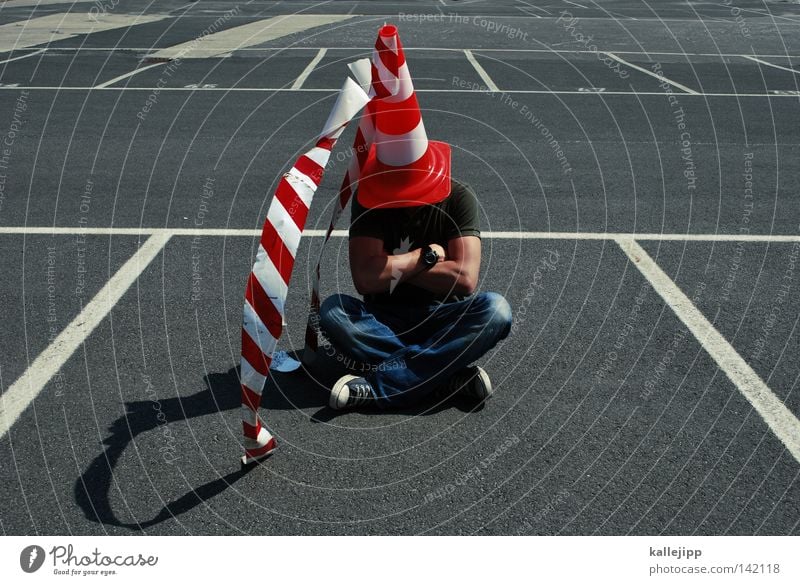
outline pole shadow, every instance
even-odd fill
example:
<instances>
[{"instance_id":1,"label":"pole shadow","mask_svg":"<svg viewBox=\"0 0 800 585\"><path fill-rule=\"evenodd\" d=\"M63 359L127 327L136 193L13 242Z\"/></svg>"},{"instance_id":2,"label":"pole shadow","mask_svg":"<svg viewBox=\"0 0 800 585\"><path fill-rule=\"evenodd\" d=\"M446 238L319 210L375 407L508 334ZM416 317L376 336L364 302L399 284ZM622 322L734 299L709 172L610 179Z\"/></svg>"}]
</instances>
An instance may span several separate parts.
<instances>
[{"instance_id":1,"label":"pole shadow","mask_svg":"<svg viewBox=\"0 0 800 585\"><path fill-rule=\"evenodd\" d=\"M163 424L154 414L154 402L150 400L125 402L126 411L108 427L109 435L103 441L104 451L95 457L74 485L75 500L87 519L105 525L140 531L177 517L190 511L222 493L259 465L254 465L238 469L196 488L192 488L184 495L166 504L152 518L142 521L126 522L117 517L111 504L110 491L117 489L114 471L126 449L142 434L156 430ZM272 372L263 394L262 407L267 410L282 410L321 407L311 418L311 422L324 423L348 412L332 410L327 406L329 386L336 378L348 371L322 359L310 368L303 367L294 373ZM158 400L160 408L169 423L215 414L240 408L239 368L235 367L223 373L211 373L204 377L205 389L186 397L173 397ZM457 400L449 399L402 410L380 411L364 411L364 414L379 415L384 412L422 416L436 413L453 406L461 408Z\"/></svg>"},{"instance_id":2,"label":"pole shadow","mask_svg":"<svg viewBox=\"0 0 800 585\"><path fill-rule=\"evenodd\" d=\"M162 424L155 415L153 400L125 402L125 414L116 419L108 428L109 435L103 440L104 451L95 457L74 485L74 498L87 519L101 524L137 530L142 530L186 513L221 493L258 465L241 468L191 490L184 495L168 503L152 518L144 521L126 522L118 518L112 507L110 498L111 490L116 489L114 471L126 449L142 434L158 429ZM204 377L205 389L189 396L159 399L159 409L170 423L237 409L241 406L238 366L223 373L212 373ZM262 407L271 410L299 409L325 405L326 394L315 388L313 382L296 373L284 374L273 372L272 378L265 387ZM291 397L285 390L291 386Z\"/></svg>"}]
</instances>

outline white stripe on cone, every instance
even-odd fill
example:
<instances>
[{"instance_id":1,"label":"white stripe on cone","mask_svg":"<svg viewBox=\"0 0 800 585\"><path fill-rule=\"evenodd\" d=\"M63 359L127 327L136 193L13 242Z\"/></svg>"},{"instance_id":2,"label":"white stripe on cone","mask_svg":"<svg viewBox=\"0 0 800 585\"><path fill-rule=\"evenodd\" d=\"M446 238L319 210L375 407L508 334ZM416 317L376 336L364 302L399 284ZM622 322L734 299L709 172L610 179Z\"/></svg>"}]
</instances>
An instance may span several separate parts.
<instances>
[{"instance_id":1,"label":"white stripe on cone","mask_svg":"<svg viewBox=\"0 0 800 585\"><path fill-rule=\"evenodd\" d=\"M396 76L386 68L381 59L378 50L374 48L372 55L372 63L375 65L380 83L385 87L389 94L394 95L398 93L400 89L398 76Z\"/></svg>"},{"instance_id":2,"label":"white stripe on cone","mask_svg":"<svg viewBox=\"0 0 800 585\"><path fill-rule=\"evenodd\" d=\"M396 40L398 39L396 35L391 36L380 36L382 41L393 53L397 54L398 52L397 44Z\"/></svg>"},{"instance_id":3,"label":"white stripe on cone","mask_svg":"<svg viewBox=\"0 0 800 585\"><path fill-rule=\"evenodd\" d=\"M397 90L394 94L382 99L386 103L397 103L402 102L409 98L414 93L414 89L407 63L405 63L399 68L397 80ZM381 63L380 68L383 68L387 75L392 75Z\"/></svg>"},{"instance_id":4,"label":"white stripe on cone","mask_svg":"<svg viewBox=\"0 0 800 585\"><path fill-rule=\"evenodd\" d=\"M419 125L406 134L397 135L387 134L379 130L375 131L376 153L378 160L387 165L398 167L403 167L418 161L426 152L428 148L428 140L423 122L420 118Z\"/></svg>"}]
</instances>

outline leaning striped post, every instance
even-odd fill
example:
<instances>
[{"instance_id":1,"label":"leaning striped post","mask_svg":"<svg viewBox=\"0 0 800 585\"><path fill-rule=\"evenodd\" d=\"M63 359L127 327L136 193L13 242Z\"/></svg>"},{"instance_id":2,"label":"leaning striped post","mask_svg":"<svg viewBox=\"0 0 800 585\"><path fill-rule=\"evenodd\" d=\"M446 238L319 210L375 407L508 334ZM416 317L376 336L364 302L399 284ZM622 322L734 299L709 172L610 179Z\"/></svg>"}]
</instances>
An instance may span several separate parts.
<instances>
[{"instance_id":1,"label":"leaning striped post","mask_svg":"<svg viewBox=\"0 0 800 585\"><path fill-rule=\"evenodd\" d=\"M275 438L262 424L258 411L274 350L282 333L286 298L297 251L313 197L321 181L333 147L349 122L371 99L358 84L348 77L338 95L337 100L321 134L314 147L299 158L292 167L281 179L269 207L256 255L256 260L246 284L241 341L241 408L245 453L241 460L243 465L253 463L267 456L274 451L277 445Z\"/></svg>"}]
</instances>

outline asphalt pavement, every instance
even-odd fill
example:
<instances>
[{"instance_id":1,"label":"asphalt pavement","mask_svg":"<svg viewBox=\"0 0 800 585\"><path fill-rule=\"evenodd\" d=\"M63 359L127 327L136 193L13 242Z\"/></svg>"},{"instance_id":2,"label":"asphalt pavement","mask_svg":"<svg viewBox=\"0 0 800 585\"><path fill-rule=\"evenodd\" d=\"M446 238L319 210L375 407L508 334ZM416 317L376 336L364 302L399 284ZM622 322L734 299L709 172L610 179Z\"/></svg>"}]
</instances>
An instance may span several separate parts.
<instances>
[{"instance_id":1,"label":"asphalt pavement","mask_svg":"<svg viewBox=\"0 0 800 585\"><path fill-rule=\"evenodd\" d=\"M38 4L16 0L0 9L0 64L0 247L0 307L0 404L26 380L41 380L41 390L19 390L29 401L0 437L0 528L3 534L799 534L800 528L798 354L800 218L797 202L800 171L800 5L783 2L498 1L333 2L123 2L101 14L93 2ZM496 396L480 411L460 402L422 404L412 411L336 413L327 408L327 390L340 365L324 357L299 373L273 375L260 412L280 444L276 454L254 469L241 471L238 365L243 292L267 207L279 177L317 137L352 60L370 55L376 31L385 21L398 24L429 136L453 144L453 173L478 192L484 238L480 288L506 295L516 319L512 335L480 361L495 383ZM345 18L266 40L231 34L216 54L170 62L152 57L156 51L295 12ZM289 295L282 349L302 349L311 273L323 239L315 231L302 240ZM307 230L326 230L354 131L351 127L339 143L310 212ZM324 253L322 292L355 294L347 264L347 239L337 232ZM57 366L37 360L75 343ZM67 14L60 25L36 26L36 19ZM84 27L87 14L105 25L94 33ZM99 305L91 333L80 320ZM145 262L146 241L161 238Z\"/></svg>"}]
</instances>

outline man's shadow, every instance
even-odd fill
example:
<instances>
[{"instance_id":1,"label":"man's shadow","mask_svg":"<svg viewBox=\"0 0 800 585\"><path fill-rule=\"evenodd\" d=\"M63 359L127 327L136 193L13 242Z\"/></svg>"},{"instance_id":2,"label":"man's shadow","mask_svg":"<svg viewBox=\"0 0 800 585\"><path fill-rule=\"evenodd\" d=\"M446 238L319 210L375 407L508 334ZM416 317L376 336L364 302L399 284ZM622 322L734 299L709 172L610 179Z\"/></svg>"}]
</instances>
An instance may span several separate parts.
<instances>
[{"instance_id":1,"label":"man's shadow","mask_svg":"<svg viewBox=\"0 0 800 585\"><path fill-rule=\"evenodd\" d=\"M125 402L126 412L109 426L109 436L103 440L105 450L94 459L75 483L74 492L77 504L88 519L106 525L141 530L186 513L221 493L257 466L241 467L225 475L189 491L184 495L164 505L154 517L145 521L125 522L117 518L110 501L111 489L117 489L114 472L126 448L144 433L158 429L163 424L156 415L155 404L152 400ZM263 392L262 408L269 410L303 409L318 406L322 408L311 417L313 422L326 422L343 413L327 408L328 393L325 389L340 372L323 360L308 369L304 367L293 373L272 372ZM189 396L159 399L159 408L168 423L209 415L240 408L241 403L238 366L223 373L212 373L204 377L205 389ZM434 404L421 404L418 408L391 411L392 413L424 415L440 412L452 404L448 401L440 401ZM286 392L291 387L291 395Z\"/></svg>"}]
</instances>

